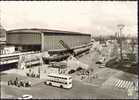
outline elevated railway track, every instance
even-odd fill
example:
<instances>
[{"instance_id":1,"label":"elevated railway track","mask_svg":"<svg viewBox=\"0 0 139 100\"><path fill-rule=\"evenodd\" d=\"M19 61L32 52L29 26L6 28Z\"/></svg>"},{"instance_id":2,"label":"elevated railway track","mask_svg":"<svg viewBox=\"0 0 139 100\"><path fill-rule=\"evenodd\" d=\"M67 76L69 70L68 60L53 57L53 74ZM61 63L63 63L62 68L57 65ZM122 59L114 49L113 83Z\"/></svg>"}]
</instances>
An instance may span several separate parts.
<instances>
[{"instance_id":1,"label":"elevated railway track","mask_svg":"<svg viewBox=\"0 0 139 100\"><path fill-rule=\"evenodd\" d=\"M40 54L37 52L32 51L28 52L18 52L10 54L0 55L0 68L2 71L3 67L7 68L8 66L11 67L14 65L15 68L15 66L17 67L19 65L20 61L20 57L26 55L24 56L28 55L26 56L33 54ZM66 59L70 56L69 53L64 52L66 53L51 56L45 57L43 55L41 56L43 61L43 62L47 64L47 63L55 61L58 62L56 61L61 61ZM88 52L90 50L90 46L84 46L86 47L79 48L74 50L76 58L77 57L79 56L83 54L81 53ZM35 59L34 57L34 60L32 56L31 58L33 59L29 59L25 62L27 67L32 67L30 66L35 65L39 63L40 63L39 58Z\"/></svg>"}]
</instances>

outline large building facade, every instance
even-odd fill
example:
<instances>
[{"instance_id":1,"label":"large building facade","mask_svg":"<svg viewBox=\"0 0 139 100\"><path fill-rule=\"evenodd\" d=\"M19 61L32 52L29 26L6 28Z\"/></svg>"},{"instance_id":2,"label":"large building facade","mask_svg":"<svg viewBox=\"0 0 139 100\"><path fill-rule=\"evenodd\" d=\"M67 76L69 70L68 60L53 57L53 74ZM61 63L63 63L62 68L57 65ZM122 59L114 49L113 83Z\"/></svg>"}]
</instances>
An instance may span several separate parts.
<instances>
[{"instance_id":1,"label":"large building facade","mask_svg":"<svg viewBox=\"0 0 139 100\"><path fill-rule=\"evenodd\" d=\"M13 45L20 49L24 51L34 50L45 51L58 51L67 50L58 42L61 40L63 40L70 48L75 49L80 47L80 48L85 45L88 45L91 41L91 36L90 34L86 34L75 32L64 31L56 30L40 29L17 29L15 30L11 30L7 31L7 44L9 45Z\"/></svg>"},{"instance_id":2,"label":"large building facade","mask_svg":"<svg viewBox=\"0 0 139 100\"><path fill-rule=\"evenodd\" d=\"M6 41L6 31L0 24L0 45L5 45Z\"/></svg>"}]
</instances>

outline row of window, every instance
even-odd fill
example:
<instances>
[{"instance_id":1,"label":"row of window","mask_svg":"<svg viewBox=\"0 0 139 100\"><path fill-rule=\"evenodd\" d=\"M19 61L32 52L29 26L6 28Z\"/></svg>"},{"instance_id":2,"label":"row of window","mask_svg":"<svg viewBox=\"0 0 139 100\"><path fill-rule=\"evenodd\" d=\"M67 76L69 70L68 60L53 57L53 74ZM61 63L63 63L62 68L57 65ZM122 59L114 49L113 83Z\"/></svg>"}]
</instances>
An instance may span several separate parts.
<instances>
[{"instance_id":1,"label":"row of window","mask_svg":"<svg viewBox=\"0 0 139 100\"><path fill-rule=\"evenodd\" d=\"M28 62L26 63L36 61L40 61L39 57L38 59L33 59L25 62Z\"/></svg>"},{"instance_id":2,"label":"row of window","mask_svg":"<svg viewBox=\"0 0 139 100\"><path fill-rule=\"evenodd\" d=\"M0 60L3 61L16 60L20 58L16 57L10 57L8 58L1 58Z\"/></svg>"},{"instance_id":3,"label":"row of window","mask_svg":"<svg viewBox=\"0 0 139 100\"><path fill-rule=\"evenodd\" d=\"M48 77L50 77L62 79L67 79L67 78L54 76L48 75Z\"/></svg>"},{"instance_id":4,"label":"row of window","mask_svg":"<svg viewBox=\"0 0 139 100\"><path fill-rule=\"evenodd\" d=\"M67 84L67 82L63 82L54 80L47 80L49 81L59 83L63 84ZM70 83L71 83L71 82L70 81Z\"/></svg>"}]
</instances>

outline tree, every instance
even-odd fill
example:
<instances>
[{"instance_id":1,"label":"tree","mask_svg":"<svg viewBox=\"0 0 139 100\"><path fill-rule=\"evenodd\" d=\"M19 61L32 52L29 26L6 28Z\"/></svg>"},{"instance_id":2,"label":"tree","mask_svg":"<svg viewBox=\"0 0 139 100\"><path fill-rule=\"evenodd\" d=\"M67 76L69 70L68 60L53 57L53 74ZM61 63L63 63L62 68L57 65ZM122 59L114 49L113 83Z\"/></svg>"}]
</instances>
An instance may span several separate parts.
<instances>
[{"instance_id":1,"label":"tree","mask_svg":"<svg viewBox=\"0 0 139 100\"><path fill-rule=\"evenodd\" d=\"M132 55L134 53L135 43L133 36L131 39L131 43L130 43L132 50Z\"/></svg>"},{"instance_id":2,"label":"tree","mask_svg":"<svg viewBox=\"0 0 139 100\"><path fill-rule=\"evenodd\" d=\"M119 32L117 32L116 37L118 44L119 42L120 52L120 60L123 61L123 55L122 50L123 52L122 43L122 42L124 38L122 35L122 29L123 29L125 25L121 24L118 24L117 27L119 28Z\"/></svg>"},{"instance_id":3,"label":"tree","mask_svg":"<svg viewBox=\"0 0 139 100\"><path fill-rule=\"evenodd\" d=\"M109 56L116 58L118 57L118 46L117 42L114 42L113 47L111 53L111 55Z\"/></svg>"}]
</instances>

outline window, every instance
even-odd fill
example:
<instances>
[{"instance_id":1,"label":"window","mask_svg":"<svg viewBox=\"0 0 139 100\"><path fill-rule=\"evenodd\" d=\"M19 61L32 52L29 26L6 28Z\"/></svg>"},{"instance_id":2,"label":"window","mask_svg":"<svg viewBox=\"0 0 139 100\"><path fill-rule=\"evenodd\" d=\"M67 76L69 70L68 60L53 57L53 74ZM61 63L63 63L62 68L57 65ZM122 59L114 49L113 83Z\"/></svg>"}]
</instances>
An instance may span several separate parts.
<instances>
[{"instance_id":1,"label":"window","mask_svg":"<svg viewBox=\"0 0 139 100\"><path fill-rule=\"evenodd\" d=\"M67 82L64 83L67 84Z\"/></svg>"},{"instance_id":2,"label":"window","mask_svg":"<svg viewBox=\"0 0 139 100\"><path fill-rule=\"evenodd\" d=\"M69 77L69 79L72 79L72 77Z\"/></svg>"},{"instance_id":3,"label":"window","mask_svg":"<svg viewBox=\"0 0 139 100\"><path fill-rule=\"evenodd\" d=\"M71 82L68 83L71 84Z\"/></svg>"}]
</instances>

